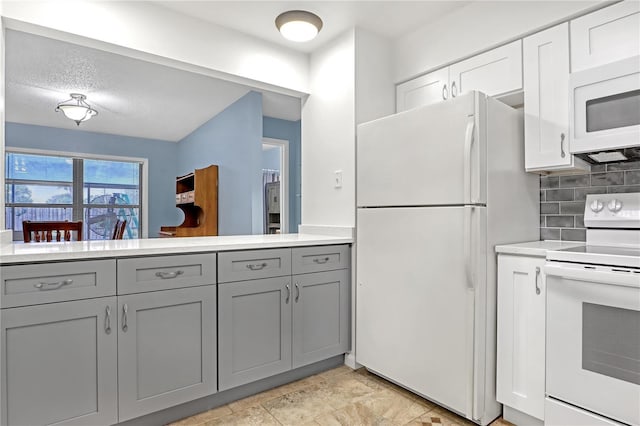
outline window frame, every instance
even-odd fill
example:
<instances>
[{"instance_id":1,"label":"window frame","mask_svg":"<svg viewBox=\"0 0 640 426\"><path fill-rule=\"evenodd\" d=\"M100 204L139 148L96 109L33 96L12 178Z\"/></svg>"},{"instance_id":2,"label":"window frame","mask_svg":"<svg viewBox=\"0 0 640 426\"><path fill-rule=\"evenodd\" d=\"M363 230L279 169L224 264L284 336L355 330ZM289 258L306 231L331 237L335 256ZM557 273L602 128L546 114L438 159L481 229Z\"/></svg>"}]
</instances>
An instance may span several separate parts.
<instances>
[{"instance_id":1,"label":"window frame","mask_svg":"<svg viewBox=\"0 0 640 426\"><path fill-rule=\"evenodd\" d=\"M6 163L6 158L8 154L20 154L65 157L72 158L74 163L73 172L72 191L78 191L80 194L74 194L74 198L79 201L75 204L59 204L33 203L28 205L31 207L49 207L72 208L73 220L83 220L84 211L86 208L99 207L94 205L85 204L83 198L84 185L83 172L83 168L77 165L83 160L99 160L138 163L141 166L139 196L139 203L140 207L139 218L139 239L148 238L148 158L107 155L37 149L6 146L3 155L3 164ZM13 231L13 241L22 240L22 233ZM2 177L3 181L3 192L5 191L7 179L5 170ZM13 203L8 203L4 202L4 208L15 207L21 207ZM74 185L74 183L81 178L83 185ZM19 179L11 179L14 181L19 181ZM31 183L41 181L28 181Z\"/></svg>"}]
</instances>

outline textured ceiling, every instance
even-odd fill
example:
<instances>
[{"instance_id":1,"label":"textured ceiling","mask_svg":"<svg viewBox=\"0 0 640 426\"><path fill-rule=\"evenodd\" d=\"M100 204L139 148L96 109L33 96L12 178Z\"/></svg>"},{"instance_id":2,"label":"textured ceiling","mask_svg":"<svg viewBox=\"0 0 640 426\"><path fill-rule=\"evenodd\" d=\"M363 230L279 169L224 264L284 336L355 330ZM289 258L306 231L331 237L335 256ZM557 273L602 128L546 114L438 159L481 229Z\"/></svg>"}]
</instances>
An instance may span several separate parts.
<instances>
[{"instance_id":1,"label":"textured ceiling","mask_svg":"<svg viewBox=\"0 0 640 426\"><path fill-rule=\"evenodd\" d=\"M76 92L86 94L88 103L98 111L98 116L80 125L82 130L171 141L180 140L252 89L246 86L102 51L17 31L6 30L6 121L62 128L77 128L76 124L55 111L56 104L69 98L69 93ZM290 120L300 120L300 99L273 93L265 92L263 96L263 115Z\"/></svg>"},{"instance_id":2,"label":"textured ceiling","mask_svg":"<svg viewBox=\"0 0 640 426\"><path fill-rule=\"evenodd\" d=\"M187 15L201 19L303 52L311 52L349 28L359 27L393 39L408 33L423 25L457 9L468 5L471 1L452 0L444 1L427 0L397 1L243 1L198 0L194 1L175 0L171 1L155 1L155 3ZM297 43L286 40L279 34L275 26L275 19L281 12L298 9L307 10L319 15L323 21L323 28L315 40L305 43Z\"/></svg>"}]
</instances>

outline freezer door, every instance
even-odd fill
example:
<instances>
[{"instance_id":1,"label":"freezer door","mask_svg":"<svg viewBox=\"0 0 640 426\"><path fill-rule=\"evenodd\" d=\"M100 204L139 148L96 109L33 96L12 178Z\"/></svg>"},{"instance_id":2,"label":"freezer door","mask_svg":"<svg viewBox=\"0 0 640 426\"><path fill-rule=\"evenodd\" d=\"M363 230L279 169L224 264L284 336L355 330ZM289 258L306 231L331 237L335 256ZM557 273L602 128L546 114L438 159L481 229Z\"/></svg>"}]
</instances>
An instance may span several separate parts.
<instances>
[{"instance_id":1,"label":"freezer door","mask_svg":"<svg viewBox=\"0 0 640 426\"><path fill-rule=\"evenodd\" d=\"M481 127L476 108L476 101L483 105L484 95L472 92L452 100L414 109L360 125L357 134L357 206L399 206L454 205L484 203L480 192L484 146Z\"/></svg>"},{"instance_id":2,"label":"freezer door","mask_svg":"<svg viewBox=\"0 0 640 426\"><path fill-rule=\"evenodd\" d=\"M483 282L478 267L483 261L478 239L482 237L481 224L485 208L463 207L428 207L424 208L390 208L358 209L357 242L357 258L356 361L369 369L400 384L469 418L482 415L482 404L478 405L477 395L474 389L474 337L475 293L484 291L478 284ZM484 375L479 369L475 375L476 379ZM475 328L485 326L476 321Z\"/></svg>"}]
</instances>

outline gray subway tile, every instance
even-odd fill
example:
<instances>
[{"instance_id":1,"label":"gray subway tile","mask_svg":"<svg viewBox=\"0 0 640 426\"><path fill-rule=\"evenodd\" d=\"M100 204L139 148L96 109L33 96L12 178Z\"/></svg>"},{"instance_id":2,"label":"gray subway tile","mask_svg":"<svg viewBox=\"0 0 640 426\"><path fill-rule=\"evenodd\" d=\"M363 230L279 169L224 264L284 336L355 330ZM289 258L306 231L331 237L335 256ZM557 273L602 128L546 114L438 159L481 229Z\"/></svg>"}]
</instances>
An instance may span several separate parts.
<instances>
[{"instance_id":1,"label":"gray subway tile","mask_svg":"<svg viewBox=\"0 0 640 426\"><path fill-rule=\"evenodd\" d=\"M558 188L559 186L559 177L555 176L542 176L540 179L540 188L543 189L551 189Z\"/></svg>"},{"instance_id":2,"label":"gray subway tile","mask_svg":"<svg viewBox=\"0 0 640 426\"><path fill-rule=\"evenodd\" d=\"M597 173L591 174L591 186L601 186L620 185L624 185L624 172L609 172L605 173Z\"/></svg>"},{"instance_id":3,"label":"gray subway tile","mask_svg":"<svg viewBox=\"0 0 640 426\"><path fill-rule=\"evenodd\" d=\"M575 218L575 227L578 228L584 228L584 215L576 215Z\"/></svg>"},{"instance_id":4,"label":"gray subway tile","mask_svg":"<svg viewBox=\"0 0 640 426\"><path fill-rule=\"evenodd\" d=\"M540 205L540 214L558 214L560 211L559 203L554 203L542 202Z\"/></svg>"},{"instance_id":5,"label":"gray subway tile","mask_svg":"<svg viewBox=\"0 0 640 426\"><path fill-rule=\"evenodd\" d=\"M607 188L603 186L600 187L596 186L595 187L577 188L575 190L575 200L578 201L586 200L586 196L589 194L603 194L607 193Z\"/></svg>"},{"instance_id":6,"label":"gray subway tile","mask_svg":"<svg viewBox=\"0 0 640 426\"><path fill-rule=\"evenodd\" d=\"M545 227L546 219L545 221L546 216L542 215L540 217L540 225L538 226L542 227L540 228Z\"/></svg>"},{"instance_id":7,"label":"gray subway tile","mask_svg":"<svg viewBox=\"0 0 640 426\"><path fill-rule=\"evenodd\" d=\"M560 229L546 228L541 228L540 231L540 239L543 240L560 240Z\"/></svg>"},{"instance_id":8,"label":"gray subway tile","mask_svg":"<svg viewBox=\"0 0 640 426\"><path fill-rule=\"evenodd\" d=\"M540 201L546 201L546 195L544 190L540 190Z\"/></svg>"},{"instance_id":9,"label":"gray subway tile","mask_svg":"<svg viewBox=\"0 0 640 426\"><path fill-rule=\"evenodd\" d=\"M623 186L609 187L608 189L608 193L625 193L640 192L640 185L631 185L627 186Z\"/></svg>"},{"instance_id":10,"label":"gray subway tile","mask_svg":"<svg viewBox=\"0 0 640 426\"><path fill-rule=\"evenodd\" d=\"M560 202L560 214L580 214L584 212L585 206L585 201L579 201L575 202Z\"/></svg>"},{"instance_id":11,"label":"gray subway tile","mask_svg":"<svg viewBox=\"0 0 640 426\"><path fill-rule=\"evenodd\" d=\"M576 175L560 176L560 180L559 182L560 188L569 188L582 187L586 187L590 186L590 174L585 174L583 175Z\"/></svg>"},{"instance_id":12,"label":"gray subway tile","mask_svg":"<svg viewBox=\"0 0 640 426\"><path fill-rule=\"evenodd\" d=\"M636 169L640 170L640 161L630 161L632 162L627 162L611 163L607 165L607 171L613 171L632 170L636 170Z\"/></svg>"},{"instance_id":13,"label":"gray subway tile","mask_svg":"<svg viewBox=\"0 0 640 426\"><path fill-rule=\"evenodd\" d=\"M591 165L590 170L591 173L601 172L605 172L606 170L606 165L604 164L597 164L595 165Z\"/></svg>"},{"instance_id":14,"label":"gray subway tile","mask_svg":"<svg viewBox=\"0 0 640 426\"><path fill-rule=\"evenodd\" d=\"M552 189L550 190L546 190L546 201L574 201L574 189Z\"/></svg>"},{"instance_id":15,"label":"gray subway tile","mask_svg":"<svg viewBox=\"0 0 640 426\"><path fill-rule=\"evenodd\" d=\"M570 215L564 215L566 216L558 215L547 215L546 218L546 226L550 227L573 228L574 226L574 216Z\"/></svg>"},{"instance_id":16,"label":"gray subway tile","mask_svg":"<svg viewBox=\"0 0 640 426\"><path fill-rule=\"evenodd\" d=\"M640 170L634 170L630 171L625 171L624 174L624 184L627 185L636 185L640 184Z\"/></svg>"},{"instance_id":17,"label":"gray subway tile","mask_svg":"<svg viewBox=\"0 0 640 426\"><path fill-rule=\"evenodd\" d=\"M568 228L566 229L562 229L561 234L561 239L567 241L586 241L586 229L572 229Z\"/></svg>"}]
</instances>

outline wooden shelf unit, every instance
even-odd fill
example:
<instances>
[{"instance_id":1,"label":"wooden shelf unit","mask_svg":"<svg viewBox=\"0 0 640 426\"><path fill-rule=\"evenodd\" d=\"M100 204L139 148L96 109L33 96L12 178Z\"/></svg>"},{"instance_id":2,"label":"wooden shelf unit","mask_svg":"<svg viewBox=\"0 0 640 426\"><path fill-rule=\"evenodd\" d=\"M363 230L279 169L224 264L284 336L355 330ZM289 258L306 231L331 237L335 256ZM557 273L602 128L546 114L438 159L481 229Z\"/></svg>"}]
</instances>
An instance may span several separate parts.
<instances>
[{"instance_id":1,"label":"wooden shelf unit","mask_svg":"<svg viewBox=\"0 0 640 426\"><path fill-rule=\"evenodd\" d=\"M176 178L176 207L182 210L184 214L184 221L179 226L162 226L160 236L190 237L195 236L218 236L218 165L212 165L202 169L197 169L193 172Z\"/></svg>"}]
</instances>

